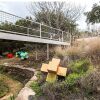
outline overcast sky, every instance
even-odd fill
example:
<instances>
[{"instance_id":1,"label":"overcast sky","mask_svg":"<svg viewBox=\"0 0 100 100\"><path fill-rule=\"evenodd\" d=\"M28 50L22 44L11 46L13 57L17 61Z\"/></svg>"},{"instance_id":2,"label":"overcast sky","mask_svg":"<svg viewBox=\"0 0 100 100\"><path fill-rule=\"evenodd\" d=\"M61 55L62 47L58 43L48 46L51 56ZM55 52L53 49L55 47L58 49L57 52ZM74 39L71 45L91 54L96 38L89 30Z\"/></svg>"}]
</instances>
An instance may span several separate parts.
<instances>
[{"instance_id":1,"label":"overcast sky","mask_svg":"<svg viewBox=\"0 0 100 100\"><path fill-rule=\"evenodd\" d=\"M14 14L19 16L24 17L31 14L29 12L28 9L28 8L30 4L32 1L32 0L12 0L14 1L10 0L0 0L0 10L1 10ZM88 11L90 11L93 4L95 3L99 3L100 0L67 0L67 1L75 3L77 5L82 5L80 6L85 7L85 12ZM77 23L80 25L78 27L83 30L86 29L87 29L86 23L85 22L86 18L83 14ZM39 0L33 0L35 1L41 1ZM49 1L51 0L47 0L45 1ZM55 0L57 1L59 0Z\"/></svg>"}]
</instances>

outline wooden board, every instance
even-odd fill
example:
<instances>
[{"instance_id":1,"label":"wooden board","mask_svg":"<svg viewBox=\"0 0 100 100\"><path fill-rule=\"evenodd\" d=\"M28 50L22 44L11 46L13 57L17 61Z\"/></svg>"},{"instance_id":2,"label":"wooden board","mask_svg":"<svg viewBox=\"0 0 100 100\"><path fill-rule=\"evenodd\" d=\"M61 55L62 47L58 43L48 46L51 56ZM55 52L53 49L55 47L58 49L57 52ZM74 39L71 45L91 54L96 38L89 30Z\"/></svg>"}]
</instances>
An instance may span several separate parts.
<instances>
[{"instance_id":1,"label":"wooden board","mask_svg":"<svg viewBox=\"0 0 100 100\"><path fill-rule=\"evenodd\" d=\"M47 71L48 67L48 64L43 63L41 69L42 72L48 72L48 69Z\"/></svg>"},{"instance_id":2,"label":"wooden board","mask_svg":"<svg viewBox=\"0 0 100 100\"><path fill-rule=\"evenodd\" d=\"M48 72L58 73L57 72L57 70L60 63L60 59L53 58L52 61L49 62Z\"/></svg>"},{"instance_id":3,"label":"wooden board","mask_svg":"<svg viewBox=\"0 0 100 100\"><path fill-rule=\"evenodd\" d=\"M59 67L52 62L49 62L49 66L48 64L49 68L48 66L48 72L55 73L57 73L57 68Z\"/></svg>"},{"instance_id":4,"label":"wooden board","mask_svg":"<svg viewBox=\"0 0 100 100\"><path fill-rule=\"evenodd\" d=\"M53 58L52 61L54 64L55 65L57 65L57 67L60 63L60 59Z\"/></svg>"},{"instance_id":5,"label":"wooden board","mask_svg":"<svg viewBox=\"0 0 100 100\"><path fill-rule=\"evenodd\" d=\"M62 76L66 76L67 68L66 68L59 66L57 71L57 75Z\"/></svg>"},{"instance_id":6,"label":"wooden board","mask_svg":"<svg viewBox=\"0 0 100 100\"><path fill-rule=\"evenodd\" d=\"M47 82L51 82L52 83L56 81L57 75L54 73L48 73L46 80Z\"/></svg>"}]
</instances>

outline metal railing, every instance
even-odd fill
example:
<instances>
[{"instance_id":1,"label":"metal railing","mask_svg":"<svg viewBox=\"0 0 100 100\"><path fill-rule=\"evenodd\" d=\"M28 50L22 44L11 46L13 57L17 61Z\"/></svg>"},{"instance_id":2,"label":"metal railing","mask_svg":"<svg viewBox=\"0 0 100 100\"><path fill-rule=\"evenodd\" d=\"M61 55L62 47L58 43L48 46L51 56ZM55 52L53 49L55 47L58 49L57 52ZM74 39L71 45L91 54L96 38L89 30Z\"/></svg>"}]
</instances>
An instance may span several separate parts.
<instances>
[{"instance_id":1,"label":"metal railing","mask_svg":"<svg viewBox=\"0 0 100 100\"><path fill-rule=\"evenodd\" d=\"M64 42L66 41L70 41L70 33L63 31L62 30L51 27L37 22L35 22L32 20L26 19L12 14L2 11L0 11L0 31L9 32L13 34L26 35L26 36L35 37L47 39L51 39L52 40Z\"/></svg>"}]
</instances>

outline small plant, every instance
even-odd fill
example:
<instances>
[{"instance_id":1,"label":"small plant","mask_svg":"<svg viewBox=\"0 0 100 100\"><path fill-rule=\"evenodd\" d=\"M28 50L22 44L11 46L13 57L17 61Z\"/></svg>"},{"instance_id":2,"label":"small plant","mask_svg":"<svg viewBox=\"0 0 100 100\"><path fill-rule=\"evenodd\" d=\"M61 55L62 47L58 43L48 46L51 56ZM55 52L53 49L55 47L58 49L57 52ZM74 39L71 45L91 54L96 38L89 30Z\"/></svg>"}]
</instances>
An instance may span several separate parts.
<instances>
[{"instance_id":1,"label":"small plant","mask_svg":"<svg viewBox=\"0 0 100 100\"><path fill-rule=\"evenodd\" d=\"M0 73L4 73L4 71L6 68L6 66L0 65Z\"/></svg>"},{"instance_id":2,"label":"small plant","mask_svg":"<svg viewBox=\"0 0 100 100\"><path fill-rule=\"evenodd\" d=\"M41 88L37 82L33 82L30 87L33 89L34 92L35 90L36 96L41 96L42 94Z\"/></svg>"},{"instance_id":3,"label":"small plant","mask_svg":"<svg viewBox=\"0 0 100 100\"><path fill-rule=\"evenodd\" d=\"M73 74L67 75L69 76L65 78L67 79L65 80L68 86L74 86L77 81L81 76L82 75L75 73L71 73Z\"/></svg>"},{"instance_id":4,"label":"small plant","mask_svg":"<svg viewBox=\"0 0 100 100\"><path fill-rule=\"evenodd\" d=\"M0 80L0 97L2 97L6 95L8 93L9 89L8 85L2 80Z\"/></svg>"},{"instance_id":5,"label":"small plant","mask_svg":"<svg viewBox=\"0 0 100 100\"><path fill-rule=\"evenodd\" d=\"M15 96L13 95L14 96L10 96L9 100L15 100Z\"/></svg>"},{"instance_id":6,"label":"small plant","mask_svg":"<svg viewBox=\"0 0 100 100\"><path fill-rule=\"evenodd\" d=\"M80 74L81 72L81 74L87 72L90 66L90 62L87 60L78 60L76 61L71 63L69 66L74 73L76 73Z\"/></svg>"},{"instance_id":7,"label":"small plant","mask_svg":"<svg viewBox=\"0 0 100 100\"><path fill-rule=\"evenodd\" d=\"M62 100L63 97L64 98L65 98L69 91L67 89L66 83L64 82L57 82L53 83L46 83L42 85L42 90L45 95L47 95L48 99L46 100ZM67 100L65 99L63 99L63 100Z\"/></svg>"}]
</instances>

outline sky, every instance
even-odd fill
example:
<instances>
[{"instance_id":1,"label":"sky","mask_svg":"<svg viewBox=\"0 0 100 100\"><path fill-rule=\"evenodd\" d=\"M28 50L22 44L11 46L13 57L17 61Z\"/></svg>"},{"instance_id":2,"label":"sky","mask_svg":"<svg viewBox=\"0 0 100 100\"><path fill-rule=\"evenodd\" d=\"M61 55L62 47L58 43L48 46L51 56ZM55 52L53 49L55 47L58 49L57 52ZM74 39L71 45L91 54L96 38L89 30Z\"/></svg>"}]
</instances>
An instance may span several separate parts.
<instances>
[{"instance_id":1,"label":"sky","mask_svg":"<svg viewBox=\"0 0 100 100\"><path fill-rule=\"evenodd\" d=\"M32 15L29 13L28 7L29 8L31 2L33 1L34 3L34 1L37 2L38 1L42 1L40 0L0 0L0 10L2 10L16 15L22 17L24 17L28 15ZM66 0L73 3L76 5L80 5L85 8L84 11L84 12L92 10L91 9L93 4L95 3L99 3L100 0ZM87 28L86 21L85 23L86 18L83 14L82 15L78 21L77 20L77 24L79 24L78 28L82 30L86 30ZM46 0L47 1L55 1L53 0ZM60 0L55 0L58 1L62 1ZM65 2L67 1L65 0L64 0ZM41 0L43 1L45 1L43 0Z\"/></svg>"}]
</instances>

